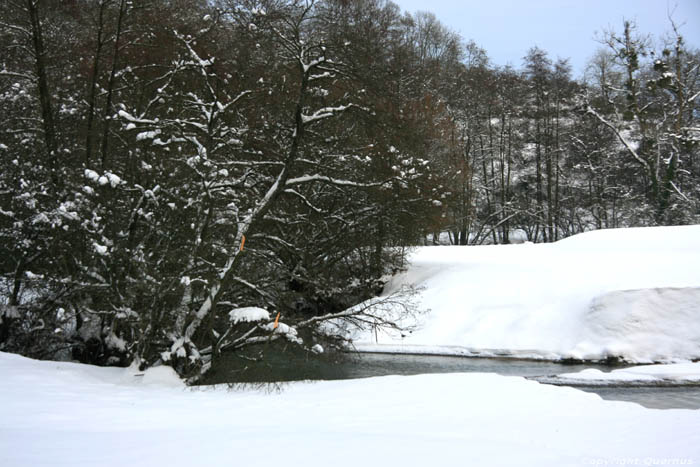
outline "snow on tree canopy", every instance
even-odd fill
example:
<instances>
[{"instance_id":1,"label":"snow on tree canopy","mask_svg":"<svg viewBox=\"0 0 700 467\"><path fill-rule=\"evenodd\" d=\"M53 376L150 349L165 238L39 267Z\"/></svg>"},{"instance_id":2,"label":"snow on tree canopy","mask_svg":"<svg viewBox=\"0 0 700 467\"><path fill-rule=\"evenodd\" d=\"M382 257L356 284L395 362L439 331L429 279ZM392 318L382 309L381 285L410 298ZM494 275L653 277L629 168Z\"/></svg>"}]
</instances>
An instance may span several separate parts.
<instances>
[{"instance_id":1,"label":"snow on tree canopy","mask_svg":"<svg viewBox=\"0 0 700 467\"><path fill-rule=\"evenodd\" d=\"M93 170L87 169L84 171L85 177L94 182L97 182L99 178L99 174Z\"/></svg>"},{"instance_id":2,"label":"snow on tree canopy","mask_svg":"<svg viewBox=\"0 0 700 467\"><path fill-rule=\"evenodd\" d=\"M264 309L256 307L245 307L241 308L234 309L229 312L229 316L232 323L249 322L268 320L270 319L270 315L268 311Z\"/></svg>"},{"instance_id":3,"label":"snow on tree canopy","mask_svg":"<svg viewBox=\"0 0 700 467\"><path fill-rule=\"evenodd\" d=\"M301 345L303 344L303 340L298 337L298 333L297 329L293 327L282 322L278 322L277 328L274 323L268 323L262 327L262 329L277 334L283 335L288 341Z\"/></svg>"},{"instance_id":4,"label":"snow on tree canopy","mask_svg":"<svg viewBox=\"0 0 700 467\"><path fill-rule=\"evenodd\" d=\"M91 181L98 184L102 186L109 184L112 188L116 188L122 181L120 177L110 172L105 172L104 175L100 175L96 172L87 168L84 172L84 176Z\"/></svg>"},{"instance_id":5,"label":"snow on tree canopy","mask_svg":"<svg viewBox=\"0 0 700 467\"><path fill-rule=\"evenodd\" d=\"M108 247L103 245L101 245L95 242L93 242L93 246L95 250L98 254L103 256L107 254L108 250Z\"/></svg>"}]
</instances>

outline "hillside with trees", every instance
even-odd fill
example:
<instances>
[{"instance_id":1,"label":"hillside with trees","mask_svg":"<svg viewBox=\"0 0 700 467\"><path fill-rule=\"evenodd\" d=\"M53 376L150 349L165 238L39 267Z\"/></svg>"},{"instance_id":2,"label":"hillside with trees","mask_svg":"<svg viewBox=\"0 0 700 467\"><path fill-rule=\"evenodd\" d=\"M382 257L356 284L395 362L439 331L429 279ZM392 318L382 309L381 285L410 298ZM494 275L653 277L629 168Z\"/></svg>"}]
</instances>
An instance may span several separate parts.
<instances>
[{"instance_id":1,"label":"hillside with trees","mask_svg":"<svg viewBox=\"0 0 700 467\"><path fill-rule=\"evenodd\" d=\"M430 13L407 14L385 0L62 0L4 0L0 10L0 349L40 358L70 358L103 365L141 364L142 369L165 361L184 376L201 376L222 351L234 352L278 339L314 352L345 345L343 338L325 333L324 321L342 319L367 328L397 327L402 313L415 313L406 291L362 308L349 308L378 294L388 276L403 268L406 247L440 241L466 245L519 241L552 242L590 229L700 223L700 51L688 47L673 23L668 40L653 42L629 21L607 34L582 79L574 79L569 63L533 46L520 69L493 67L484 49L447 29ZM384 305L401 303L399 316L380 313Z\"/></svg>"}]
</instances>

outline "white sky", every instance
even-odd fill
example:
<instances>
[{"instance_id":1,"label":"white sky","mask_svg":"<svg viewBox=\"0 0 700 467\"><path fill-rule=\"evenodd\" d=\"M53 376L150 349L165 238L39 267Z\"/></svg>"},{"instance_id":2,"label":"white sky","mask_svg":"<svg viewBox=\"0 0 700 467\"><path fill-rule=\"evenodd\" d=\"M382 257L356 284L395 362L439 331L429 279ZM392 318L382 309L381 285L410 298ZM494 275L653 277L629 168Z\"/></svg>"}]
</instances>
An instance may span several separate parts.
<instances>
[{"instance_id":1,"label":"white sky","mask_svg":"<svg viewBox=\"0 0 700 467\"><path fill-rule=\"evenodd\" d=\"M595 39L596 33L612 28L621 32L623 18L637 21L638 31L660 37L671 28L667 12L674 11L673 16L688 44L695 48L700 47L700 0L477 0L433 0L429 2L418 0L392 0L405 11L432 11L441 22L467 39L472 39L487 52L493 63L499 65L511 64L518 69L528 49L535 45L549 52L551 58L570 58L576 77L582 72L588 59L600 45Z\"/></svg>"}]
</instances>

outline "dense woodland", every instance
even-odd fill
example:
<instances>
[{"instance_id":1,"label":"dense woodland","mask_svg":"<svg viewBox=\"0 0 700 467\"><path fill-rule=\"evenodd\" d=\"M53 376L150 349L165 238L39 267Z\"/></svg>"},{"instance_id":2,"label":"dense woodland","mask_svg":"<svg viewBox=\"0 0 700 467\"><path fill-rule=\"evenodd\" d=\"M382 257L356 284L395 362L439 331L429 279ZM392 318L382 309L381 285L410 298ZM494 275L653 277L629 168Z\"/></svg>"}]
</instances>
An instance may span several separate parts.
<instances>
[{"instance_id":1,"label":"dense woodland","mask_svg":"<svg viewBox=\"0 0 700 467\"><path fill-rule=\"evenodd\" d=\"M673 21L666 38L650 38L631 23L600 33L600 47L581 79L574 79L568 62L532 47L518 70L491 65L486 51L443 27L431 13L406 14L390 1L371 0L3 0L0 11L0 349L42 358L73 358L97 364L170 364L184 376L202 375L221 351L233 352L277 339L317 352L343 343L326 332L325 321L394 327L401 314L414 312L405 296L388 297L368 307L347 308L379 293L387 276L401 268L406 247L440 241L462 245L521 241L548 242L596 228L695 223L700 222L700 52L687 47ZM229 311L248 306L264 307L273 314L263 320Z\"/></svg>"}]
</instances>

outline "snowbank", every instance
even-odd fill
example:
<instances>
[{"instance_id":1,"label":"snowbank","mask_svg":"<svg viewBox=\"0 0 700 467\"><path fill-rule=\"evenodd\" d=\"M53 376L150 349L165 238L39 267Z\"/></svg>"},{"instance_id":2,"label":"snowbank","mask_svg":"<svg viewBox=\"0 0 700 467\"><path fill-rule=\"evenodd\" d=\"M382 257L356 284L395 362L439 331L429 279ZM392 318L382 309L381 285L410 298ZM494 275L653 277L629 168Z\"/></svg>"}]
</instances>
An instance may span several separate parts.
<instances>
[{"instance_id":1,"label":"snowbank","mask_svg":"<svg viewBox=\"0 0 700 467\"><path fill-rule=\"evenodd\" d=\"M680 465L700 462L700 448L696 437L700 430L700 410L650 410L632 403L604 401L596 395L568 388L544 385L521 378L484 374L446 374L403 377L399 376L306 384L291 384L278 393L208 389L182 389L121 383L115 369L34 361L0 352L0 463L3 467L30 466L74 466L78 465L171 467L200 465L315 466L399 465L403 466L448 465L531 466L610 465L623 459L638 459L638 463L663 461Z\"/></svg>"},{"instance_id":2,"label":"snowbank","mask_svg":"<svg viewBox=\"0 0 700 467\"><path fill-rule=\"evenodd\" d=\"M610 292L593 299L583 316L581 324L583 328L578 342L570 353L575 356L586 359L604 356L624 356L628 359L643 362L672 360L676 358L700 358L700 288L654 288L647 289ZM700 263L698 263L698 274L700 274Z\"/></svg>"},{"instance_id":3,"label":"snowbank","mask_svg":"<svg viewBox=\"0 0 700 467\"><path fill-rule=\"evenodd\" d=\"M58 379L66 384L95 385L109 384L114 385L138 387L185 388L185 384L171 367L167 366L152 367L144 371L138 371L136 365L127 368L109 367L101 367L67 362L39 361L26 358L18 355L0 352L0 373L5 380L14 380L13 383L19 386L32 386L43 383L38 379L37 374L47 374L52 379Z\"/></svg>"},{"instance_id":4,"label":"snowbank","mask_svg":"<svg viewBox=\"0 0 700 467\"><path fill-rule=\"evenodd\" d=\"M602 385L627 385L642 386L665 385L700 384L700 362L694 363L685 363L638 366L615 370L606 373L596 369L588 369L574 373L564 373L553 377L535 378L537 381L558 384L585 385Z\"/></svg>"},{"instance_id":5,"label":"snowbank","mask_svg":"<svg viewBox=\"0 0 700 467\"><path fill-rule=\"evenodd\" d=\"M422 247L412 254L408 270L392 279L386 288L387 295L407 285L423 288L418 297L420 306L430 311L418 318L419 329L409 335L362 333L354 335L359 350L401 352L524 356L550 359L569 358L594 360L616 357L642 363L700 359L700 226L670 227L603 230L578 235L553 244L532 244L472 247Z\"/></svg>"}]
</instances>

